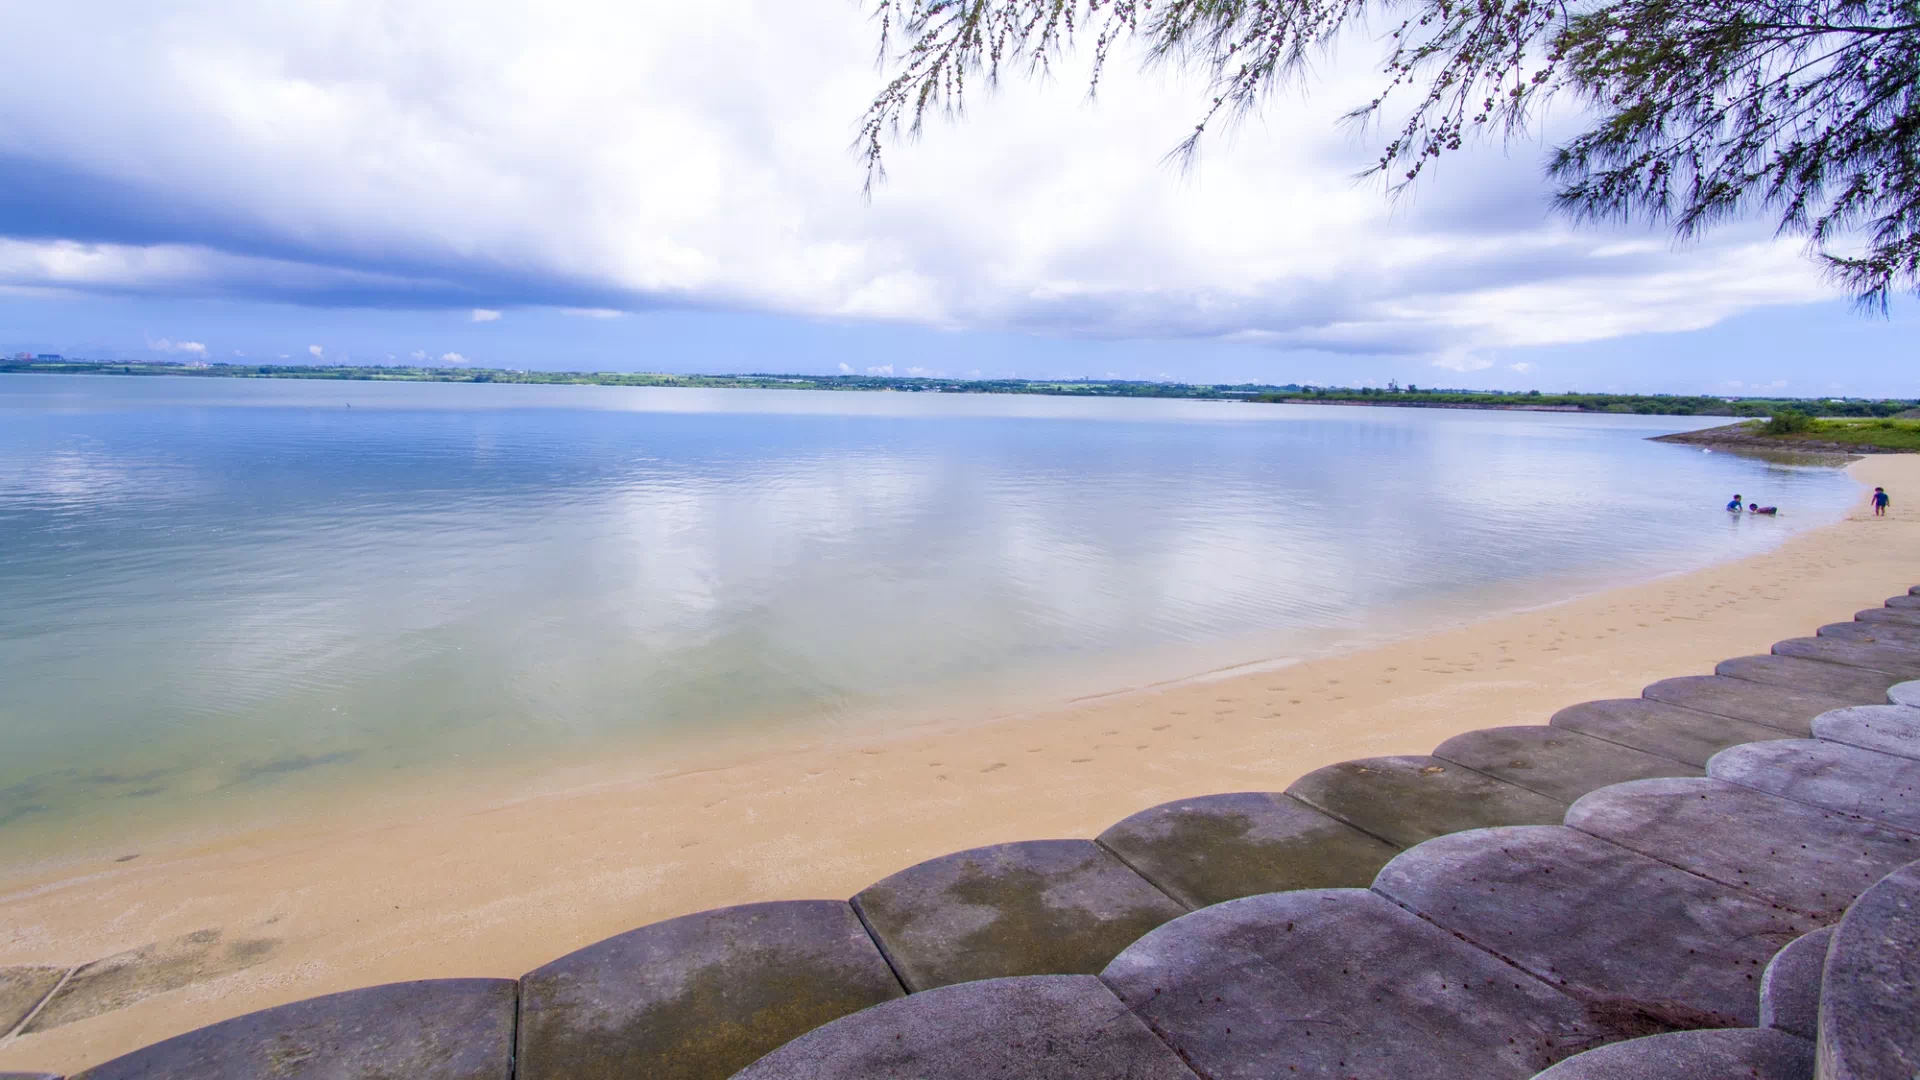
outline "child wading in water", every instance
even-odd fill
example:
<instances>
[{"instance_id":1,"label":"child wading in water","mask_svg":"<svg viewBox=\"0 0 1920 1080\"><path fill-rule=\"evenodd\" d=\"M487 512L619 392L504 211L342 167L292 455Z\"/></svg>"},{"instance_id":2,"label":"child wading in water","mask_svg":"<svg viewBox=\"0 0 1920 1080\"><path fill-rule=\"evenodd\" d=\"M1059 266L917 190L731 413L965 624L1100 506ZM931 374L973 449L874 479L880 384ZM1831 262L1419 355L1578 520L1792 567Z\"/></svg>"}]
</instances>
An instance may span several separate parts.
<instances>
[{"instance_id":1,"label":"child wading in water","mask_svg":"<svg viewBox=\"0 0 1920 1080\"><path fill-rule=\"evenodd\" d=\"M1890 500L1884 488L1876 486L1871 498L1871 502L1875 516L1885 516Z\"/></svg>"}]
</instances>

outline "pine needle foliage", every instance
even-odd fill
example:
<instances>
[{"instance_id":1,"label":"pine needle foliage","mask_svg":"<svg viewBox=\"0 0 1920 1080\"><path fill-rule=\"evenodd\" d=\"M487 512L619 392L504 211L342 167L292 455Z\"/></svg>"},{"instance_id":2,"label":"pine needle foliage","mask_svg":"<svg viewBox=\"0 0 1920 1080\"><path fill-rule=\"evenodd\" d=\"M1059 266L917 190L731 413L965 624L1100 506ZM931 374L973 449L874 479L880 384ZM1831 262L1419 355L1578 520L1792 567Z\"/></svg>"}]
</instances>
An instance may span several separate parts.
<instances>
[{"instance_id":1,"label":"pine needle foliage","mask_svg":"<svg viewBox=\"0 0 1920 1080\"><path fill-rule=\"evenodd\" d=\"M1718 224L1751 216L1769 216L1780 234L1805 237L1809 251L1863 308L1883 312L1894 292L1920 292L1920 0L866 0L880 31L880 62L889 77L864 116L859 138L871 186L884 176L883 155L889 141L919 132L928 116L958 116L971 89L1007 76L1046 75L1071 49L1091 41L1092 92L1122 41L1143 43L1147 61L1199 68L1211 86L1193 129L1170 156L1189 163L1210 127L1259 111L1273 91L1305 75L1308 62L1357 25L1376 25L1386 40L1380 95L1347 115L1354 122L1384 124L1385 146L1365 174L1398 191L1417 180L1428 165L1477 137L1512 138L1532 130L1543 105L1558 94L1580 105L1590 125L1548 156L1557 207L1579 220L1656 222L1689 239Z\"/></svg>"}]
</instances>

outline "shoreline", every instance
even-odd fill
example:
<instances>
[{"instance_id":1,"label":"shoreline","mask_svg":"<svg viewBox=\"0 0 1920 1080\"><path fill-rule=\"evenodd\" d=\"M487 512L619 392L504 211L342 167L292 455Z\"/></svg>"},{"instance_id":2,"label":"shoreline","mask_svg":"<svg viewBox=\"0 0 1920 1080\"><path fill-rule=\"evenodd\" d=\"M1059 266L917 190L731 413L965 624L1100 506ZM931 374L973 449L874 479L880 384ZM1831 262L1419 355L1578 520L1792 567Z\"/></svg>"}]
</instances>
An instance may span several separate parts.
<instances>
[{"instance_id":1,"label":"shoreline","mask_svg":"<svg viewBox=\"0 0 1920 1080\"><path fill-rule=\"evenodd\" d=\"M1358 407L1446 409L1480 411L1571 413L1591 415L1629 414L1708 418L1763 417L1780 404L1829 416L1892 415L1895 410L1880 409L1896 399L1847 399L1854 411L1832 411L1830 398L1724 398L1712 395L1575 393L1540 395L1539 391L1477 390L1464 388L1367 392L1360 388L1242 383L1185 383L1138 380L1063 380L951 378L943 375L898 376L755 373L726 374L370 365L196 364L154 361L104 361L52 358L44 361L0 361L0 374L204 380L464 384L788 390L1151 399ZM1920 402L1900 400L1899 405L1910 409Z\"/></svg>"},{"instance_id":2,"label":"shoreline","mask_svg":"<svg viewBox=\"0 0 1920 1080\"><path fill-rule=\"evenodd\" d=\"M1426 751L1456 732L1502 724L1542 724L1558 707L1593 698L1630 696L1655 679L1708 671L1713 663L1878 604L1900 582L1920 579L1920 518L1871 520L1858 508L1845 521L1800 532L1761 555L1278 667L1235 668L977 723L811 739L780 753L707 755L707 766L632 778L582 771L563 789L464 807L424 797L412 815L306 822L219 839L191 852L93 868L73 867L0 884L0 965L80 963L158 943L151 966L175 956L175 985L114 1011L0 1044L0 1068L75 1069L194 1027L285 1001L387 981L453 975L515 976L568 951L640 925L702 909L765 900L847 895L919 860L985 844L1047 836L1092 836L1119 819L1167 799L1238 790L1278 790L1311 769L1347 758ZM1855 481L1920 491L1920 461L1881 456L1848 467ZM194 953L178 940L212 929L223 946Z\"/></svg>"}]
</instances>

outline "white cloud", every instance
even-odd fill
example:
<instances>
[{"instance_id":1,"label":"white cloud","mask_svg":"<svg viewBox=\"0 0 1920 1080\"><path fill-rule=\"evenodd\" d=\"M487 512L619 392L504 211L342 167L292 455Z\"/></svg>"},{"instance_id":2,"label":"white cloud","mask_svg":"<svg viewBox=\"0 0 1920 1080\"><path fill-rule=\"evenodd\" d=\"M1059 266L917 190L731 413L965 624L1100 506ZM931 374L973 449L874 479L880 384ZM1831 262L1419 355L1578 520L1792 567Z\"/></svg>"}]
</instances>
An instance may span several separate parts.
<instances>
[{"instance_id":1,"label":"white cloud","mask_svg":"<svg viewBox=\"0 0 1920 1080\"><path fill-rule=\"evenodd\" d=\"M911 366L907 368L907 375L914 377L927 377L933 374L929 369L921 366Z\"/></svg>"},{"instance_id":2,"label":"white cloud","mask_svg":"<svg viewBox=\"0 0 1920 1080\"><path fill-rule=\"evenodd\" d=\"M855 371L850 365L844 362L840 362L837 366L841 374L851 374Z\"/></svg>"},{"instance_id":3,"label":"white cloud","mask_svg":"<svg viewBox=\"0 0 1920 1080\"><path fill-rule=\"evenodd\" d=\"M1446 350L1431 361L1434 366L1461 373L1485 370L1493 365L1493 360L1464 348L1454 347Z\"/></svg>"},{"instance_id":4,"label":"white cloud","mask_svg":"<svg viewBox=\"0 0 1920 1080\"><path fill-rule=\"evenodd\" d=\"M457 352L450 351L441 355L440 360L441 363L451 365L463 365L469 363L469 359Z\"/></svg>"},{"instance_id":5,"label":"white cloud","mask_svg":"<svg viewBox=\"0 0 1920 1080\"><path fill-rule=\"evenodd\" d=\"M173 341L165 337L157 339L148 338L147 345L150 350L162 352L181 352L199 356L203 358L208 354L208 348L204 343L192 341Z\"/></svg>"},{"instance_id":6,"label":"white cloud","mask_svg":"<svg viewBox=\"0 0 1920 1080\"><path fill-rule=\"evenodd\" d=\"M410 355L411 359L417 362L426 362L429 358L429 354L423 350L414 350Z\"/></svg>"},{"instance_id":7,"label":"white cloud","mask_svg":"<svg viewBox=\"0 0 1920 1080\"><path fill-rule=\"evenodd\" d=\"M1517 362L1509 365L1509 369L1517 373L1526 374L1535 370L1536 365L1530 362Z\"/></svg>"},{"instance_id":8,"label":"white cloud","mask_svg":"<svg viewBox=\"0 0 1920 1080\"><path fill-rule=\"evenodd\" d=\"M214 0L23 6L9 21L11 86L0 106L10 156L127 192L124 206L92 208L103 222L147 213L204 224L205 235L154 246L135 228L116 242L0 239L0 287L172 295L237 293L334 306L401 301L491 320L506 306L545 304L590 319L673 304L1117 337L1220 337L1304 348L1429 354L1448 368L1481 350L1697 328L1749 309L1831 296L1793 242L1739 232L1679 251L1641 232L1576 230L1549 216L1531 153L1469 153L1444 162L1413 200L1395 205L1349 178L1376 154L1379 133L1355 141L1335 121L1378 89L1377 42L1353 41L1306 98L1276 96L1262 122L1211 144L1198 175L1186 178L1160 162L1205 106L1203 86L1174 72L1140 76L1119 56L1090 107L1069 64L1048 89L1017 82L972 100L970 120L893 151L890 182L866 203L847 132L879 80L871 64L874 28L857 5L718 0L689 4L580 0L557 9L520 0L292 0L237 9ZM74 55L90 57L85 80L67 69ZM708 77L722 54L731 77Z\"/></svg>"},{"instance_id":9,"label":"white cloud","mask_svg":"<svg viewBox=\"0 0 1920 1080\"><path fill-rule=\"evenodd\" d=\"M316 359L323 358L324 354L323 346L316 344L308 346L307 350L310 355Z\"/></svg>"},{"instance_id":10,"label":"white cloud","mask_svg":"<svg viewBox=\"0 0 1920 1080\"><path fill-rule=\"evenodd\" d=\"M890 376L894 375L894 366L890 364L885 365L873 366L866 367L866 374L880 376Z\"/></svg>"},{"instance_id":11,"label":"white cloud","mask_svg":"<svg viewBox=\"0 0 1920 1080\"><path fill-rule=\"evenodd\" d=\"M623 317L626 313L617 309L605 308L590 308L564 307L559 309L561 313L570 316L597 319L611 319Z\"/></svg>"}]
</instances>

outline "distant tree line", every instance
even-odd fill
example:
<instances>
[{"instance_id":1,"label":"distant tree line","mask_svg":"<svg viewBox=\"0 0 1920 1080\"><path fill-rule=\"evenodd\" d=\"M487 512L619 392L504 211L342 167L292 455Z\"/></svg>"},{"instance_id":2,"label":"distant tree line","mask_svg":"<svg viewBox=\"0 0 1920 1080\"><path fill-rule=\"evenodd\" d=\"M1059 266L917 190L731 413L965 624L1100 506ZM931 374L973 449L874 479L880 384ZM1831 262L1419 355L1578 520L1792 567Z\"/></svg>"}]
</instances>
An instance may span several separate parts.
<instances>
[{"instance_id":1,"label":"distant tree line","mask_svg":"<svg viewBox=\"0 0 1920 1080\"><path fill-rule=\"evenodd\" d=\"M1802 417L1887 418L1920 408L1920 401L1900 399L1731 398L1707 395L1652 395L1565 393L1369 387L1353 388L1290 384L1215 384L1120 380L957 379L938 377L867 375L807 375L760 373L721 375L626 372L582 372L453 367L354 365L191 365L155 362L0 360L0 373L78 374L298 380L534 384L980 394L989 393L1089 397L1119 397L1496 409L1552 409L1583 412L1744 417L1773 417L1788 411Z\"/></svg>"}]
</instances>

